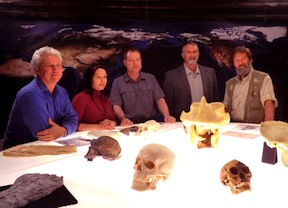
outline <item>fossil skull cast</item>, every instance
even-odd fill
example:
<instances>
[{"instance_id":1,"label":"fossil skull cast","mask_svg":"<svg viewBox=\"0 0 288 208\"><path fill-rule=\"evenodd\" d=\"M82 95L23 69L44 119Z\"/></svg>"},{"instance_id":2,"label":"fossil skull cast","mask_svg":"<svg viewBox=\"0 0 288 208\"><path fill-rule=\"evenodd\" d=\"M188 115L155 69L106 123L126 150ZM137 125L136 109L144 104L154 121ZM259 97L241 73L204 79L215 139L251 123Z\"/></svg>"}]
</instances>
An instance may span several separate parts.
<instances>
[{"instance_id":1,"label":"fossil skull cast","mask_svg":"<svg viewBox=\"0 0 288 208\"><path fill-rule=\"evenodd\" d=\"M138 154L134 166L135 172L133 178L132 189L139 191L152 190L156 189L157 184L160 179L165 180L169 177L172 172L174 167L175 157L174 153L170 149L165 146L158 144L148 144L141 149Z\"/></svg>"},{"instance_id":2,"label":"fossil skull cast","mask_svg":"<svg viewBox=\"0 0 288 208\"><path fill-rule=\"evenodd\" d=\"M288 167L288 123L281 121L266 121L261 123L260 128L260 132L264 139L267 145L272 148L277 148L280 152L281 156L281 160L284 165Z\"/></svg>"},{"instance_id":3,"label":"fossil skull cast","mask_svg":"<svg viewBox=\"0 0 288 208\"><path fill-rule=\"evenodd\" d=\"M252 175L252 174L249 168L243 163L237 160L231 160L231 161L227 163L222 167L220 175L220 179L222 183L226 186L229 186L232 193L234 194L238 194L248 190L250 191L250 183Z\"/></svg>"},{"instance_id":4,"label":"fossil skull cast","mask_svg":"<svg viewBox=\"0 0 288 208\"><path fill-rule=\"evenodd\" d=\"M94 158L98 156L102 156L104 159L111 160L111 161L119 158L120 156L121 158L121 148L117 140L109 136L100 136L100 137L96 139L92 139L90 143L91 144L86 155L84 157L89 161L93 161Z\"/></svg>"},{"instance_id":5,"label":"fossil skull cast","mask_svg":"<svg viewBox=\"0 0 288 208\"><path fill-rule=\"evenodd\" d=\"M161 126L160 123L154 120L149 120L144 123L139 124L137 132L134 134L137 136L147 137L150 134L157 131Z\"/></svg>"},{"instance_id":6,"label":"fossil skull cast","mask_svg":"<svg viewBox=\"0 0 288 208\"><path fill-rule=\"evenodd\" d=\"M225 112L225 106L220 102L215 102L207 103L206 98L202 97L200 102L195 102L191 104L190 108L190 112L182 112L180 118L184 126L186 132L187 132L192 143L194 145L198 148L213 147L218 148L218 143L222 130L222 128L230 122L230 117L229 113Z\"/></svg>"}]
</instances>

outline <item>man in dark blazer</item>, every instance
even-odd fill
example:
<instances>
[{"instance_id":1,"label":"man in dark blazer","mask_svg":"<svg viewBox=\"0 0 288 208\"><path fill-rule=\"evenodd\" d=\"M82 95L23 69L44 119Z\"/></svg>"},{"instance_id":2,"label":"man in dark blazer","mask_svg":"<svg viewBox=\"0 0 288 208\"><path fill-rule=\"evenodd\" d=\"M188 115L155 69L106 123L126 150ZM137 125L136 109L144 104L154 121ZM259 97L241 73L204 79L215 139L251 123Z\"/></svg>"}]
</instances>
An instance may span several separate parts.
<instances>
[{"instance_id":1,"label":"man in dark blazer","mask_svg":"<svg viewBox=\"0 0 288 208\"><path fill-rule=\"evenodd\" d=\"M218 85L215 70L212 68L198 64L198 60L200 54L198 45L194 42L188 42L183 46L181 55L184 60L184 64L174 69L170 70L166 72L164 81L163 86L163 90L165 94L165 98L169 108L170 114L175 117L177 121L180 121L180 116L182 111L189 112L190 110L190 105L194 102L200 102L202 96L206 96L205 97L208 103L213 102L219 101Z\"/></svg>"}]
</instances>

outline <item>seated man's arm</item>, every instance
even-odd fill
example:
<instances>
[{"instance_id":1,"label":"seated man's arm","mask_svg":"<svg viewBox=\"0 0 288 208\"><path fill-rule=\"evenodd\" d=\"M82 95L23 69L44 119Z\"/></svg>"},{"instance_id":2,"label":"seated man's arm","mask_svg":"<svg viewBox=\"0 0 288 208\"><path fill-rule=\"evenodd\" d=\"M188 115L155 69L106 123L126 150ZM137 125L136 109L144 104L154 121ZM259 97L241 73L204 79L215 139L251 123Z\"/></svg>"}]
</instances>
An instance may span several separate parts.
<instances>
[{"instance_id":1,"label":"seated man's arm","mask_svg":"<svg viewBox=\"0 0 288 208\"><path fill-rule=\"evenodd\" d=\"M120 121L120 125L122 126L126 126L134 124L133 123L132 121L125 117L125 114L121 107L122 106L117 105L113 105L113 109L116 116Z\"/></svg>"},{"instance_id":2,"label":"seated man's arm","mask_svg":"<svg viewBox=\"0 0 288 208\"><path fill-rule=\"evenodd\" d=\"M41 96L35 93L27 93L17 100L17 112L19 112L19 121L21 117L21 119L23 123L21 125L25 126L31 132L32 136L36 139L38 139L37 132L44 130L50 127L48 120L51 116L49 114L49 109L44 101L41 97Z\"/></svg>"},{"instance_id":3,"label":"seated man's arm","mask_svg":"<svg viewBox=\"0 0 288 208\"><path fill-rule=\"evenodd\" d=\"M275 108L274 101L270 100L266 100L264 104L264 108L265 114L264 121L274 120L275 111L274 110Z\"/></svg>"},{"instance_id":4,"label":"seated man's arm","mask_svg":"<svg viewBox=\"0 0 288 208\"><path fill-rule=\"evenodd\" d=\"M165 78L163 84L163 90L165 95L165 99L169 109L172 110L174 105L174 93L173 93L174 91L172 82L171 78L172 77L168 75L166 71Z\"/></svg>"},{"instance_id":5,"label":"seated man's arm","mask_svg":"<svg viewBox=\"0 0 288 208\"><path fill-rule=\"evenodd\" d=\"M266 76L263 81L262 86L260 90L260 98L262 105L264 108L264 113L265 113L264 117L264 121L273 120L274 120L275 114L275 108L278 107L278 102L276 96L275 98L274 88L271 77L270 76Z\"/></svg>"},{"instance_id":6,"label":"seated man's arm","mask_svg":"<svg viewBox=\"0 0 288 208\"><path fill-rule=\"evenodd\" d=\"M37 132L37 138L43 141L52 141L60 137L65 136L66 136L67 132L66 128L59 125L53 121L52 120L51 118L48 119L48 123L50 124L50 127L44 130Z\"/></svg>"},{"instance_id":7,"label":"seated man's arm","mask_svg":"<svg viewBox=\"0 0 288 208\"><path fill-rule=\"evenodd\" d=\"M163 116L164 118L164 122L171 123L173 123L177 120L174 117L170 116L169 109L167 104L164 98L161 98L157 101L157 105L159 110Z\"/></svg>"},{"instance_id":8,"label":"seated man's arm","mask_svg":"<svg viewBox=\"0 0 288 208\"><path fill-rule=\"evenodd\" d=\"M39 139L43 140L48 141L54 140L62 136L66 136L66 134L70 134L76 131L77 125L77 115L70 102L68 95L65 95L65 99L58 102L62 103L56 107L56 103L52 104L43 99L44 96L33 93L28 93L21 98L22 104L21 110L23 119L25 124L32 134L35 139Z\"/></svg>"}]
</instances>

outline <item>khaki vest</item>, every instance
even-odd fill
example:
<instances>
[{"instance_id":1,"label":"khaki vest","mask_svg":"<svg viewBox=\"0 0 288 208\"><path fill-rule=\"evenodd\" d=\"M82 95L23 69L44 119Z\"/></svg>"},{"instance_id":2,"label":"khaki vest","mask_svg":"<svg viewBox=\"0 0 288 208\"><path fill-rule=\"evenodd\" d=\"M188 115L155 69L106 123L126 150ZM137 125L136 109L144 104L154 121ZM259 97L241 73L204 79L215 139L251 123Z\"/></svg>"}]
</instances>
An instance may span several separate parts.
<instances>
[{"instance_id":1,"label":"khaki vest","mask_svg":"<svg viewBox=\"0 0 288 208\"><path fill-rule=\"evenodd\" d=\"M244 114L244 118L243 122L250 123L260 123L265 120L264 119L264 109L261 103L260 96L260 90L264 79L267 75L267 73L262 72L255 70L254 70L252 74L248 91L248 93L246 101ZM228 104L228 111L231 115L232 105L232 99L235 85L236 81L236 77L233 78L227 81L226 88L230 90L228 90L228 94L230 98Z\"/></svg>"}]
</instances>

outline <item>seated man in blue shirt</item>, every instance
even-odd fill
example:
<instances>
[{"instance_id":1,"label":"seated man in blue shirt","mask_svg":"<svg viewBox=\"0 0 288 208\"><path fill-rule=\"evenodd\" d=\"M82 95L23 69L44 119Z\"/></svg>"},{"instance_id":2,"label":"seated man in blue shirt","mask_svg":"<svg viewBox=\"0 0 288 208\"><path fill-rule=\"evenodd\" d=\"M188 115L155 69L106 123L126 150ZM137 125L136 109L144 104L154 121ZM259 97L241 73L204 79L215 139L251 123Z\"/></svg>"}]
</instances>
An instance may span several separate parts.
<instances>
[{"instance_id":1,"label":"seated man in blue shirt","mask_svg":"<svg viewBox=\"0 0 288 208\"><path fill-rule=\"evenodd\" d=\"M77 115L71 103L66 90L57 84L61 78L63 73L61 52L51 47L46 46L35 51L30 62L32 71L33 69L36 76L31 82L18 91L12 107L4 136L5 138L5 143L4 148L8 148L20 144L37 140L48 141L52 141L58 138L75 132L77 128Z\"/></svg>"},{"instance_id":2,"label":"seated man in blue shirt","mask_svg":"<svg viewBox=\"0 0 288 208\"><path fill-rule=\"evenodd\" d=\"M164 98L165 96L163 92L154 75L145 72L141 72L142 64L141 53L135 48L133 48L128 50L124 53L123 62L127 69L127 72L123 75L117 78L113 81L110 96L111 103L113 107L116 116L120 121L120 125L125 126L130 125L134 123L142 123L148 120L153 119L160 121L157 117L158 115L157 111L159 110L163 117L162 121L172 123L176 121L175 117L170 116L169 110L166 102Z\"/></svg>"}]
</instances>

